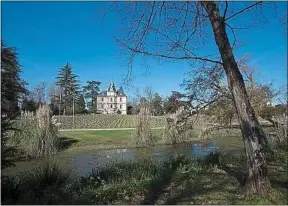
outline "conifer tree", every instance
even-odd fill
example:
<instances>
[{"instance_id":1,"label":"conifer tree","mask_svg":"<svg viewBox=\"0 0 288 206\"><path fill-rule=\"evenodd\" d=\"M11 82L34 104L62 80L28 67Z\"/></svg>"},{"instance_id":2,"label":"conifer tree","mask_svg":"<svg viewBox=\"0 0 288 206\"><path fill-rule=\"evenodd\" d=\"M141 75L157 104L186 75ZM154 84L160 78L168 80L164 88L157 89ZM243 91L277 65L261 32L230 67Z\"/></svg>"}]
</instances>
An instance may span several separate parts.
<instances>
[{"instance_id":1,"label":"conifer tree","mask_svg":"<svg viewBox=\"0 0 288 206\"><path fill-rule=\"evenodd\" d=\"M78 76L73 73L71 66L67 63L63 68L60 68L60 70L56 79L57 79L56 85L58 85L60 87L61 103L62 106L64 111L63 112L64 115L68 113L72 113L73 102L73 98L74 98L74 102L77 97L78 97L79 93L79 81L77 80Z\"/></svg>"}]
</instances>

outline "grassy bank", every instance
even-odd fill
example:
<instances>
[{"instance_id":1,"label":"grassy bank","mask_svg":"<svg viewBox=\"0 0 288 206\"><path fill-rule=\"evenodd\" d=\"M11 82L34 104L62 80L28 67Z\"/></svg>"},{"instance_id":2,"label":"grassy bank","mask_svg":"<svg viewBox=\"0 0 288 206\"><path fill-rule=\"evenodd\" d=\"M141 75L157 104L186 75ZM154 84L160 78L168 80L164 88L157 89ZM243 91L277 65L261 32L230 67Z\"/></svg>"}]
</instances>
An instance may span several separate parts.
<instances>
[{"instance_id":1,"label":"grassy bank","mask_svg":"<svg viewBox=\"0 0 288 206\"><path fill-rule=\"evenodd\" d=\"M103 130L99 131L82 131L64 132L60 132L61 142L62 140L62 146L70 151L89 150L111 149L120 148L131 148L135 147L132 141L132 136L133 130ZM231 130L228 134L226 131L219 131L218 134L212 135L211 137L221 148L228 149L237 149L242 148L243 143L238 131ZM156 129L152 131L153 135L155 138L155 145L160 145L167 144L163 138L163 129ZM191 136L187 141L194 141L206 143L210 139L204 139L202 140L198 138L197 133L195 136Z\"/></svg>"},{"instance_id":2,"label":"grassy bank","mask_svg":"<svg viewBox=\"0 0 288 206\"><path fill-rule=\"evenodd\" d=\"M242 194L242 181L243 177L241 171L244 167L244 156L236 156L214 155L200 161L181 157L167 161L161 164L155 160L147 159L131 163L127 162L111 163L99 171L95 171L89 175L80 179L63 178L63 170L57 171L56 166L45 167L41 171L37 170L22 177L22 181L17 180L5 179L2 190L2 204L262 204L287 204L287 158L288 156L287 147L276 150L276 161L269 162L269 176L272 187L269 192L265 197L255 197L245 198ZM38 178L26 178L35 176L36 173Z\"/></svg>"},{"instance_id":3,"label":"grassy bank","mask_svg":"<svg viewBox=\"0 0 288 206\"><path fill-rule=\"evenodd\" d=\"M133 130L102 130L100 131L82 131L64 132L60 132L62 143L68 150L95 150L104 149L125 148L129 148L133 147L131 140ZM161 139L163 133L163 129L157 129L152 131L156 139Z\"/></svg>"}]
</instances>

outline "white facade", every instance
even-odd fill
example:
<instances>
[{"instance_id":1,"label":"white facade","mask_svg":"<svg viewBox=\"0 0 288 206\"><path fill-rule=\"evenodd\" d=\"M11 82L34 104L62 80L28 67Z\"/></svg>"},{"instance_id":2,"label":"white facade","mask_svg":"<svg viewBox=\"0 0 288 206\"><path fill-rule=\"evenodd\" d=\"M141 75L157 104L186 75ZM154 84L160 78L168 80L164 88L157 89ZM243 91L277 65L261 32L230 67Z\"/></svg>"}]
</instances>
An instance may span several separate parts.
<instances>
[{"instance_id":1,"label":"white facade","mask_svg":"<svg viewBox=\"0 0 288 206\"><path fill-rule=\"evenodd\" d=\"M123 114L127 114L127 97L124 92L121 86L117 91L112 80L107 91L104 91L100 93L97 97L97 110L99 113L108 114L115 114L119 113Z\"/></svg>"}]
</instances>

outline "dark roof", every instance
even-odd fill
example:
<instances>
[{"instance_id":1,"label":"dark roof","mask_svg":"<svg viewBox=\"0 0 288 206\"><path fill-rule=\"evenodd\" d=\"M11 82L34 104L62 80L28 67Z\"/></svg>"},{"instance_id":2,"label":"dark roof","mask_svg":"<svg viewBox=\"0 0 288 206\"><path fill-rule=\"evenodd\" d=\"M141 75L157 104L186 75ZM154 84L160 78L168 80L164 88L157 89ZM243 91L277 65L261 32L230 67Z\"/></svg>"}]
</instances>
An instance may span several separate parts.
<instances>
[{"instance_id":1,"label":"dark roof","mask_svg":"<svg viewBox=\"0 0 288 206\"><path fill-rule=\"evenodd\" d=\"M123 88L122 89L122 85L118 91L117 90L117 95L122 96L126 96L126 93L125 95Z\"/></svg>"},{"instance_id":2,"label":"dark roof","mask_svg":"<svg viewBox=\"0 0 288 206\"><path fill-rule=\"evenodd\" d=\"M100 92L98 96L107 96L107 91L103 91L101 92Z\"/></svg>"},{"instance_id":3,"label":"dark roof","mask_svg":"<svg viewBox=\"0 0 288 206\"><path fill-rule=\"evenodd\" d=\"M112 82L111 80L110 85L108 89L108 91L112 91L116 92L116 90L113 80Z\"/></svg>"},{"instance_id":4,"label":"dark roof","mask_svg":"<svg viewBox=\"0 0 288 206\"><path fill-rule=\"evenodd\" d=\"M125 94L123 89L122 86L116 91L116 90L113 80L112 82L111 80L110 85L108 89L108 91L112 91L116 92L117 96L126 96L126 94ZM102 97L107 96L107 91L103 91L101 92L96 96Z\"/></svg>"}]
</instances>

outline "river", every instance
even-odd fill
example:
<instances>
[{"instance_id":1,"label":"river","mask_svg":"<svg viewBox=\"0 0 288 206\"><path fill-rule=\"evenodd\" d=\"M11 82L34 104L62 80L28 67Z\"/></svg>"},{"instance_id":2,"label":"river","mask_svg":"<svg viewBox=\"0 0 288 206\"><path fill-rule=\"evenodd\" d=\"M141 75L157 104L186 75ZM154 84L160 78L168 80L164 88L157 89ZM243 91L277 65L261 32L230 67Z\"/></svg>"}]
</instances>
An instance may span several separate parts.
<instances>
[{"instance_id":1,"label":"river","mask_svg":"<svg viewBox=\"0 0 288 206\"><path fill-rule=\"evenodd\" d=\"M232 155L237 154L243 149L241 137L233 137L229 138L221 138L191 142L174 145L160 145L147 148L120 149L104 150L94 150L73 152L65 151L59 153L53 157L58 163L71 171L73 175L79 176L83 176L89 173L94 169L98 169L104 166L109 162L114 161L133 161L142 158L153 158L157 160L167 160L172 157L178 155L183 155L189 157L202 157L212 152L221 151ZM6 175L17 176L29 171L34 168L39 166L43 161L43 157L38 159L33 159L29 161L21 161L17 162L15 167L11 167L3 170L2 174Z\"/></svg>"}]
</instances>

